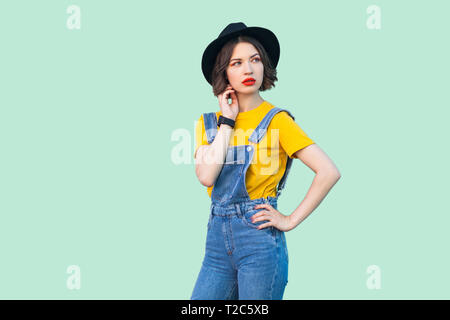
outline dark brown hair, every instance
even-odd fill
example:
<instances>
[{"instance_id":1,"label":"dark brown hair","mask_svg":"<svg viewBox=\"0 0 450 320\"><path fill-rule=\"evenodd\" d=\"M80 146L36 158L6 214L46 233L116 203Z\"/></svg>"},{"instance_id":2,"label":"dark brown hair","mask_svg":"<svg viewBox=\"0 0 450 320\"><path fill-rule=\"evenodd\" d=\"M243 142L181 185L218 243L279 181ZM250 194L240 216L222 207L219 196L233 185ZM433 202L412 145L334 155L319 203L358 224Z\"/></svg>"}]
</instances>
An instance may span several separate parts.
<instances>
[{"instance_id":1,"label":"dark brown hair","mask_svg":"<svg viewBox=\"0 0 450 320\"><path fill-rule=\"evenodd\" d=\"M243 35L233 38L224 45L218 54L212 71L211 79L214 96L217 96L225 90L228 84L226 73L226 70L228 66L235 46L241 42L247 42L252 44L257 50L261 58L264 68L263 81L259 90L260 91L268 90L275 86L274 82L278 80L276 76L277 72L264 48L259 41L252 37Z\"/></svg>"}]
</instances>

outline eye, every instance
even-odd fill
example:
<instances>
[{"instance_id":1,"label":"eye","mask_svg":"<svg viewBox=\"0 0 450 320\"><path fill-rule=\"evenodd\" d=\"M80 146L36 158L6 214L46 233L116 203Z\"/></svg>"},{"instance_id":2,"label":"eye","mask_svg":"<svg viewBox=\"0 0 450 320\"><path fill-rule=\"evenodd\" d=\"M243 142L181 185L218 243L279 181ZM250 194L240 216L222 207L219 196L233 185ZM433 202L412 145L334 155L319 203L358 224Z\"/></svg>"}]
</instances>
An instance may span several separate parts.
<instances>
[{"instance_id":1,"label":"eye","mask_svg":"<svg viewBox=\"0 0 450 320\"><path fill-rule=\"evenodd\" d=\"M261 61L260 58L256 57L252 60L257 60L258 62ZM234 63L230 66L234 66L238 63L239 63L241 62L236 62Z\"/></svg>"}]
</instances>

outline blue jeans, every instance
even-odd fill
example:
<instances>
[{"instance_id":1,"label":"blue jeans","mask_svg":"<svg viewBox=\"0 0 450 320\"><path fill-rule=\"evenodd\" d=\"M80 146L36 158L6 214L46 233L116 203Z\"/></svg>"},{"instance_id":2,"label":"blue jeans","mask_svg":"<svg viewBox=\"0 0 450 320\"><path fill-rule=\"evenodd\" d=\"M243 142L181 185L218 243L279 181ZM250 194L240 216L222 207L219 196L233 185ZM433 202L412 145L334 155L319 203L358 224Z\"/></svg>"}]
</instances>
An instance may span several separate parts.
<instances>
[{"instance_id":1,"label":"blue jeans","mask_svg":"<svg viewBox=\"0 0 450 320\"><path fill-rule=\"evenodd\" d=\"M191 300L246 300L250 299L281 300L288 281L288 255L285 233L274 227L268 227L257 230L257 226L268 221L251 222L251 217L256 213L262 210L252 208L257 204L268 202L277 210L277 198L267 197L225 205L212 205L207 228L207 236L204 260L191 296Z\"/></svg>"}]
</instances>

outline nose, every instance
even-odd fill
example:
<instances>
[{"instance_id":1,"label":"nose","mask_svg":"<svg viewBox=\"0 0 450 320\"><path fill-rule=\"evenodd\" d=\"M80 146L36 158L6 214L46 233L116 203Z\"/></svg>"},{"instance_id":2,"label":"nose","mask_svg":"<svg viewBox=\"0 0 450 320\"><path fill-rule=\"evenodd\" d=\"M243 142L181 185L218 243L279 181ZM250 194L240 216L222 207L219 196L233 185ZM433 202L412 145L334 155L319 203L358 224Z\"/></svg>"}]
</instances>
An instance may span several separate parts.
<instances>
[{"instance_id":1,"label":"nose","mask_svg":"<svg viewBox=\"0 0 450 320\"><path fill-rule=\"evenodd\" d=\"M250 62L246 62L248 63L245 63L245 74L247 75L251 75L252 73L252 67Z\"/></svg>"}]
</instances>

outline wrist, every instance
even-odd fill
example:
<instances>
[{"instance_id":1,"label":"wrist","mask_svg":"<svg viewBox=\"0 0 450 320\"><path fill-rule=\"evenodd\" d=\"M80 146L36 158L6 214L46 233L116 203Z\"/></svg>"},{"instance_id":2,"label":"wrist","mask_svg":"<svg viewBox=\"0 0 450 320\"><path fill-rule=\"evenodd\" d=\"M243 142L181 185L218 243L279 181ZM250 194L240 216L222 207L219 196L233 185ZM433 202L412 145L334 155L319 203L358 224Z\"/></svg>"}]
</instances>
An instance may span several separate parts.
<instances>
[{"instance_id":1,"label":"wrist","mask_svg":"<svg viewBox=\"0 0 450 320\"><path fill-rule=\"evenodd\" d=\"M224 123L222 123L219 127L219 129L223 127L230 130L234 130L234 126L233 128L231 125Z\"/></svg>"},{"instance_id":2,"label":"wrist","mask_svg":"<svg viewBox=\"0 0 450 320\"><path fill-rule=\"evenodd\" d=\"M218 120L218 124L219 128L222 124L225 124L232 128L234 128L235 124L235 121L232 119L222 115L220 115Z\"/></svg>"},{"instance_id":3,"label":"wrist","mask_svg":"<svg viewBox=\"0 0 450 320\"><path fill-rule=\"evenodd\" d=\"M223 117L230 119L234 121L235 121L236 117L236 116L222 114Z\"/></svg>"},{"instance_id":4,"label":"wrist","mask_svg":"<svg viewBox=\"0 0 450 320\"><path fill-rule=\"evenodd\" d=\"M290 221L290 228L293 229L297 227L300 222L293 214L290 214L288 217Z\"/></svg>"}]
</instances>

